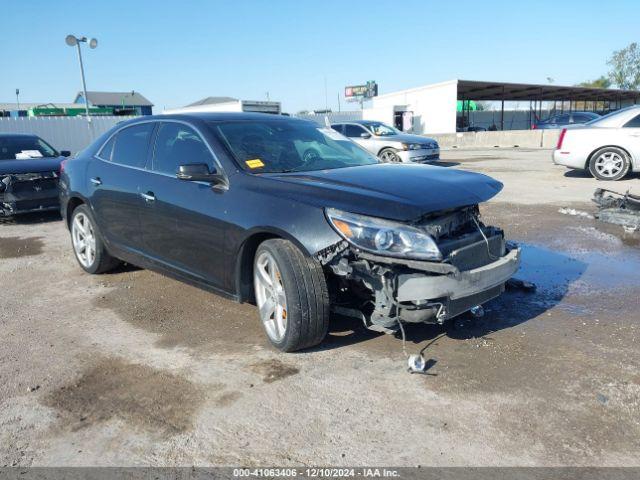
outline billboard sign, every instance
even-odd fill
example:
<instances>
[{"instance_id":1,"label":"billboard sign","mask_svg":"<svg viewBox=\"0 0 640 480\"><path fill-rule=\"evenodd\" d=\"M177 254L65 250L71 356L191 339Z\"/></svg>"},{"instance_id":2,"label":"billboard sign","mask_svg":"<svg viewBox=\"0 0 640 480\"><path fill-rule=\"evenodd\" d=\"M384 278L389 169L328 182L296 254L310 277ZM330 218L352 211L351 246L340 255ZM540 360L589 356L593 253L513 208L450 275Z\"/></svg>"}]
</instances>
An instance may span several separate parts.
<instances>
[{"instance_id":1,"label":"billboard sign","mask_svg":"<svg viewBox=\"0 0 640 480\"><path fill-rule=\"evenodd\" d=\"M349 86L345 87L345 97L349 99L350 98L371 98L378 95L378 84L374 81L368 81L366 84L362 85Z\"/></svg>"}]
</instances>

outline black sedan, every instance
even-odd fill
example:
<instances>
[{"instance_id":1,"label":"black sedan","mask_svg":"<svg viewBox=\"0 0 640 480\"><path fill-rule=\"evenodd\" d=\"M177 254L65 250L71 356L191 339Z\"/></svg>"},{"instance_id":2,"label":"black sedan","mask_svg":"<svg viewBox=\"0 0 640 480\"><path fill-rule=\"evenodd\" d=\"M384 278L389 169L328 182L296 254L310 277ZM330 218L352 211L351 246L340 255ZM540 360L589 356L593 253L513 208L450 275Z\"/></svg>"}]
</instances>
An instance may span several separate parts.
<instances>
[{"instance_id":1,"label":"black sedan","mask_svg":"<svg viewBox=\"0 0 640 480\"><path fill-rule=\"evenodd\" d=\"M153 269L239 301L256 303L269 340L284 352L317 345L326 336L330 312L358 317L366 327L392 333L404 322L441 323L499 295L519 264L519 248L508 249L501 229L482 224L477 205L499 193L503 185L484 175L423 165L381 164L377 158L333 130L300 120L261 114L218 113L147 117L119 124L75 158L64 162L61 180L61 210L70 230L73 249L80 266L89 273L105 272L123 261Z\"/></svg>"},{"instance_id":2,"label":"black sedan","mask_svg":"<svg viewBox=\"0 0 640 480\"><path fill-rule=\"evenodd\" d=\"M38 211L59 210L58 178L61 162L70 152L58 152L46 142L37 136L28 134L0 134L0 217Z\"/></svg>"}]
</instances>

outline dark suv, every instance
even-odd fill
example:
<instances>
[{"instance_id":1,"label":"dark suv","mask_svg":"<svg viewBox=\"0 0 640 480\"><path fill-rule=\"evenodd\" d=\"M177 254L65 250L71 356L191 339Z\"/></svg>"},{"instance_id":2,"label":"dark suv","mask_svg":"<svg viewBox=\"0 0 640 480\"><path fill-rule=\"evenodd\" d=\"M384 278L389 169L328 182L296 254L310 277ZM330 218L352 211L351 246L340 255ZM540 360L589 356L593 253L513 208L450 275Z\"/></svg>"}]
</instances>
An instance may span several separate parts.
<instances>
[{"instance_id":1,"label":"dark suv","mask_svg":"<svg viewBox=\"0 0 640 480\"><path fill-rule=\"evenodd\" d=\"M291 351L319 344L327 333L330 311L360 318L368 328L393 332L400 322L442 322L500 294L519 263L519 250L506 248L502 230L481 224L477 204L495 196L503 185L481 174L421 165L385 164L335 131L305 121L271 115L222 113L145 117L118 125L73 159L64 163L61 179L61 209L71 233L73 249L80 266L89 273L105 272L123 261L153 269L242 302L255 302L269 339L280 350Z\"/></svg>"}]
</instances>

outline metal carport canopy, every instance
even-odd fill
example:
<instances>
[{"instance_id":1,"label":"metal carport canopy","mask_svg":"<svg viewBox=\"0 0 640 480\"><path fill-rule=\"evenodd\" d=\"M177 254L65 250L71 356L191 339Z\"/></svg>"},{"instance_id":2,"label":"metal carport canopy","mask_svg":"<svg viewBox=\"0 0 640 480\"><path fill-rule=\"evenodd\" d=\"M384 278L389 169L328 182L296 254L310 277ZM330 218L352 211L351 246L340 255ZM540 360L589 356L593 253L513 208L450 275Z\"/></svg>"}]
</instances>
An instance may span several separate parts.
<instances>
[{"instance_id":1,"label":"metal carport canopy","mask_svg":"<svg viewBox=\"0 0 640 480\"><path fill-rule=\"evenodd\" d=\"M635 102L640 98L640 91L566 86L525 84L461 80L457 80L457 99L462 100L493 100L516 101L539 100L584 100L588 101L603 100L631 100Z\"/></svg>"}]
</instances>

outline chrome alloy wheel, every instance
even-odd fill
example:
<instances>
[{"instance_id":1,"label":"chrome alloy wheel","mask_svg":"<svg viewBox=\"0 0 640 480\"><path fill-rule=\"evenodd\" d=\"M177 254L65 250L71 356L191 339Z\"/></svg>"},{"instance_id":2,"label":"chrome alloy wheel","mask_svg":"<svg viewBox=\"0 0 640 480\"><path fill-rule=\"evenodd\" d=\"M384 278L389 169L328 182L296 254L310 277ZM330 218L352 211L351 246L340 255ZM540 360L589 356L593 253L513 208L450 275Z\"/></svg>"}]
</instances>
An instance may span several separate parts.
<instances>
[{"instance_id":1,"label":"chrome alloy wheel","mask_svg":"<svg viewBox=\"0 0 640 480\"><path fill-rule=\"evenodd\" d=\"M90 219L83 213L77 213L74 218L71 231L72 235L72 240L75 254L82 266L89 268L94 264L96 253L96 244L95 235Z\"/></svg>"},{"instance_id":2,"label":"chrome alloy wheel","mask_svg":"<svg viewBox=\"0 0 640 480\"><path fill-rule=\"evenodd\" d=\"M624 159L617 153L612 151L608 151L603 153L596 159L595 166L596 171L602 176L608 178L612 178L618 175L624 167Z\"/></svg>"},{"instance_id":3,"label":"chrome alloy wheel","mask_svg":"<svg viewBox=\"0 0 640 480\"><path fill-rule=\"evenodd\" d=\"M379 157L383 162L388 163L397 163L402 162L400 158L394 151L390 149L385 149L387 150L382 151Z\"/></svg>"},{"instance_id":4,"label":"chrome alloy wheel","mask_svg":"<svg viewBox=\"0 0 640 480\"><path fill-rule=\"evenodd\" d=\"M285 335L288 311L286 295L282 281L281 275L275 260L271 254L267 252L262 252L259 256L256 262L254 272L254 282L256 301L259 310L260 316L266 331L271 340L277 343L282 341Z\"/></svg>"}]
</instances>

